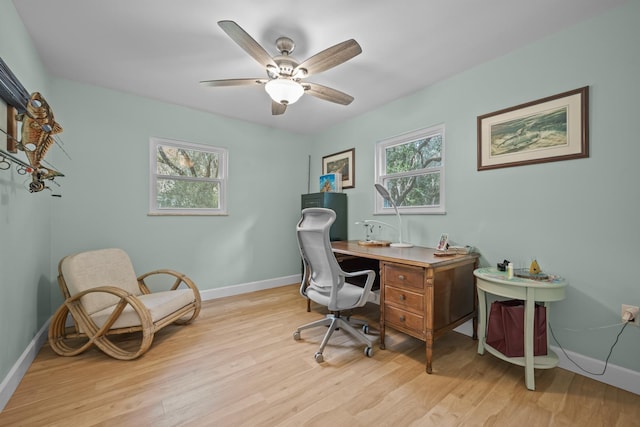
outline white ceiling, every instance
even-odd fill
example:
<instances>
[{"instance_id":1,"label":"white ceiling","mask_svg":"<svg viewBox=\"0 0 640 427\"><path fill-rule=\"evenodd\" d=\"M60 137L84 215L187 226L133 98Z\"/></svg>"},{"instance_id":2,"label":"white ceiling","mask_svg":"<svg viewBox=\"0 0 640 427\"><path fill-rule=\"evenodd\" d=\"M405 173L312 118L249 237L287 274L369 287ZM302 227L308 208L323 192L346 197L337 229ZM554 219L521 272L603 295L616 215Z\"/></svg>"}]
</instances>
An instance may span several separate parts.
<instances>
[{"instance_id":1,"label":"white ceiling","mask_svg":"<svg viewBox=\"0 0 640 427\"><path fill-rule=\"evenodd\" d=\"M29 32L47 70L55 76L144 96L213 113L299 133L313 133L407 95L448 77L620 5L627 0L327 0L317 1L287 0L101 0L12 0ZM281 116L271 116L271 101L261 86L208 88L198 85L201 80L266 77L264 70L217 26L219 20L234 20L271 54L276 55L274 40L284 34L296 42L294 57L301 61L335 44L354 37L363 48L362 54L333 69L311 76L308 80L346 92L356 98L349 107L335 104L306 95Z\"/></svg>"}]
</instances>

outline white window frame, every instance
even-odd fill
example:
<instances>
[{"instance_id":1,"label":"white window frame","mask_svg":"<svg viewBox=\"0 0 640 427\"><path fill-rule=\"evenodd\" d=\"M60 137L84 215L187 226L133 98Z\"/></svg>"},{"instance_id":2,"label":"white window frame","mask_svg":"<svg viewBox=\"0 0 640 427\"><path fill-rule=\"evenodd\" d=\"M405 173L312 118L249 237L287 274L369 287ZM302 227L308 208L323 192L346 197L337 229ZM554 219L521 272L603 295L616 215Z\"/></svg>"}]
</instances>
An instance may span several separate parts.
<instances>
[{"instance_id":1,"label":"white window frame","mask_svg":"<svg viewBox=\"0 0 640 427\"><path fill-rule=\"evenodd\" d=\"M395 136L382 140L376 143L375 154L375 183L381 184L386 188L386 181L389 179L398 178L416 175L425 175L433 173L439 173L440 177L440 201L439 205L414 207L398 206L399 213L406 214L445 214L445 127L443 123L426 128L420 129ZM428 138L440 134L442 139L441 154L441 161L439 166L399 173L386 174L386 149L393 146L406 144L418 140ZM395 209L391 206L385 206L385 201L374 188L374 214L395 214Z\"/></svg>"},{"instance_id":2,"label":"white window frame","mask_svg":"<svg viewBox=\"0 0 640 427\"><path fill-rule=\"evenodd\" d=\"M150 176L149 199L149 215L159 216L166 215L206 215L210 216L227 215L228 150L223 148L163 138L150 137ZM219 207L214 209L206 208L158 208L157 203L157 182L158 178L166 178L193 181L198 181L215 182L219 183L219 192L218 197ZM161 175L157 174L157 146L167 146L211 153L217 153L219 160L219 177L215 178L191 177L187 177L175 175Z\"/></svg>"}]
</instances>

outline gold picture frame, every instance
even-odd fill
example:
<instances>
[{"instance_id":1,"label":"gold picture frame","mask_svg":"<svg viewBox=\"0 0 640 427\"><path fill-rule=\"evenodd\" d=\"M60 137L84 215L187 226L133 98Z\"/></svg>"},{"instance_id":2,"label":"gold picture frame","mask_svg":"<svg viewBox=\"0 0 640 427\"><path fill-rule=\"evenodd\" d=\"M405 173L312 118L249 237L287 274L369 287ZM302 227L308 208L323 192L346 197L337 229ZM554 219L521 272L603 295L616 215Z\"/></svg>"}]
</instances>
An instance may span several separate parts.
<instances>
[{"instance_id":1,"label":"gold picture frame","mask_svg":"<svg viewBox=\"0 0 640 427\"><path fill-rule=\"evenodd\" d=\"M477 170L483 170L589 157L588 156L588 86L565 92L477 117L477 163Z\"/></svg>"},{"instance_id":2,"label":"gold picture frame","mask_svg":"<svg viewBox=\"0 0 640 427\"><path fill-rule=\"evenodd\" d=\"M322 176L331 173L341 173L342 179L342 189L351 188L355 188L355 148L351 149L329 155L322 158Z\"/></svg>"}]
</instances>

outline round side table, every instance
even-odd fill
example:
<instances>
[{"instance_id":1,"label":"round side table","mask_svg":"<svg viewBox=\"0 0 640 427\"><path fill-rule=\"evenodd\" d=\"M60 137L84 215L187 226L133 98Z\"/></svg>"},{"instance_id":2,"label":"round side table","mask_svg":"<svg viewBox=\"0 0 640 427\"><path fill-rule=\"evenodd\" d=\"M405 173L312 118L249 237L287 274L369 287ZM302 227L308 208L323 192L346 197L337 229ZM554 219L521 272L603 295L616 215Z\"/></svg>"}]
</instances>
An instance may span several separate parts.
<instances>
[{"instance_id":1,"label":"round side table","mask_svg":"<svg viewBox=\"0 0 640 427\"><path fill-rule=\"evenodd\" d=\"M509 280L507 274L494 268L480 268L473 271L477 279L478 307L478 353L482 355L486 351L501 359L525 367L525 385L530 390L535 390L534 368L547 369L557 366L559 360L556 354L547 346L547 355L541 356L534 356L534 308L536 302L543 302L547 311L547 338L548 336L549 302L558 301L565 299L565 289L567 282L562 278L550 275L546 280L534 280L515 276ZM487 312L486 299L486 293L498 296L523 300L525 305L524 346L524 357L508 357L486 343Z\"/></svg>"}]
</instances>

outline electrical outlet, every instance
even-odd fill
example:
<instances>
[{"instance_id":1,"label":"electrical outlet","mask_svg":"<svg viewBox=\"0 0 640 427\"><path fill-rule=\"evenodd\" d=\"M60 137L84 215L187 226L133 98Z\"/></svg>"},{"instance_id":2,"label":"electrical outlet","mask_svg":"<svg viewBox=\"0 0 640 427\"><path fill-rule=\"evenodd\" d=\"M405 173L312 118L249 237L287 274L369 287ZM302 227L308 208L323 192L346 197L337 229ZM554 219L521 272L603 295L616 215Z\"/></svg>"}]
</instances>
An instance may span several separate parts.
<instances>
[{"instance_id":1,"label":"electrical outlet","mask_svg":"<svg viewBox=\"0 0 640 427\"><path fill-rule=\"evenodd\" d=\"M638 306L634 306L623 304L622 303L621 309L621 313L622 321L625 322L625 313L629 312L633 315L633 319L628 323L630 323L636 326L640 326L640 310Z\"/></svg>"}]
</instances>

